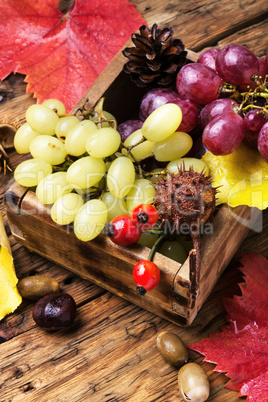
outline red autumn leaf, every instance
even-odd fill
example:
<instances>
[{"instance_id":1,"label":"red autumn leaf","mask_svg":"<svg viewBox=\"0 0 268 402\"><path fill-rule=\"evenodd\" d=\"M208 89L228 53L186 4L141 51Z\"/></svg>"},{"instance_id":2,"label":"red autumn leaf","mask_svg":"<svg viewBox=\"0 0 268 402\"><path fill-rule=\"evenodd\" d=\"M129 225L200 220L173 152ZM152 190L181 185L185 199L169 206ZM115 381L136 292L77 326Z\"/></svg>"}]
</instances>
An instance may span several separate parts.
<instances>
[{"instance_id":1,"label":"red autumn leaf","mask_svg":"<svg viewBox=\"0 0 268 402\"><path fill-rule=\"evenodd\" d=\"M88 1L76 0L74 7L67 14L62 14L58 9L59 0L0 0L0 79L4 79L10 72L16 72L27 75L27 92L33 92L39 103L49 98L56 98L64 102L68 111L77 103L105 67L124 45L130 37L145 21L137 11L134 5L125 0L92 0Z\"/></svg>"},{"instance_id":2,"label":"red autumn leaf","mask_svg":"<svg viewBox=\"0 0 268 402\"><path fill-rule=\"evenodd\" d=\"M230 381L226 385L227 388L234 390L239 390L239 396L247 396L247 401L255 402L268 401L268 324L267 320L268 302L268 260L262 256L248 253L242 255L241 262L244 267L240 269L245 277L245 283L240 284L242 296L236 296L232 299L225 299L224 304L228 313L227 320L231 323L223 327L221 333L212 334L210 338L204 339L201 342L190 345L189 347L205 356L205 361L217 364L215 371L220 372L225 372Z\"/></svg>"}]
</instances>

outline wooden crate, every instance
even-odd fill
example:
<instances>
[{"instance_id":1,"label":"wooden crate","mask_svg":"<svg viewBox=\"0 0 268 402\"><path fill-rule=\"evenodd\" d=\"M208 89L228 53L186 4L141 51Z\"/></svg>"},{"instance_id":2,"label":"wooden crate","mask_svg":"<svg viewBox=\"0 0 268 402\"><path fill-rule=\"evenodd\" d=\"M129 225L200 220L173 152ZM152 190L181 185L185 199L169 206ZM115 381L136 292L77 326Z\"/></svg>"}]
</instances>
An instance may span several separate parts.
<instances>
[{"instance_id":1,"label":"wooden crate","mask_svg":"<svg viewBox=\"0 0 268 402\"><path fill-rule=\"evenodd\" d=\"M258 210L243 206L232 209L225 205L220 208L215 217L213 224L213 233L203 235L201 250L202 256L199 293L194 298L190 290L191 286L189 278L189 259L182 265L156 252L154 260L161 270L161 277L159 285L154 289L143 296L137 294L132 275L134 265L141 259L147 259L150 250L137 244L126 248L113 244L108 237L102 235L90 242L81 242L75 236L71 228L62 227L57 225L51 220L49 207L42 204L37 200L33 191L14 183L6 193L5 199L7 215L12 233L17 241L29 249L41 255L135 304L177 324L183 326L190 325L247 233L250 225L244 222L254 222L260 214ZM100 97L105 97L105 109L116 116L119 123L130 118L137 118L138 106L145 90L137 87L130 80L129 76L122 72L122 67L126 60L120 52L107 67L76 107L78 108L88 99L87 106L94 106ZM196 61L197 55L189 51L188 56L189 60Z\"/></svg>"}]
</instances>

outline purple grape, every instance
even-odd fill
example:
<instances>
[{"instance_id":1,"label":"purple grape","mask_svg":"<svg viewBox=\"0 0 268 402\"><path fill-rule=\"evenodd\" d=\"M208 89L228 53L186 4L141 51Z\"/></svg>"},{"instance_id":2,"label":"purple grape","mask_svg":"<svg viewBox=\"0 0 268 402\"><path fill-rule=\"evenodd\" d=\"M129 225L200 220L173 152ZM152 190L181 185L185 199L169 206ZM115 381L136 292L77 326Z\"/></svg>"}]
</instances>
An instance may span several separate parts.
<instances>
[{"instance_id":1,"label":"purple grape","mask_svg":"<svg viewBox=\"0 0 268 402\"><path fill-rule=\"evenodd\" d=\"M258 148L258 141L259 131L253 131L246 128L245 135L243 141L250 149L254 149L257 150Z\"/></svg>"},{"instance_id":2,"label":"purple grape","mask_svg":"<svg viewBox=\"0 0 268 402\"><path fill-rule=\"evenodd\" d=\"M150 172L155 169L159 168L163 169L166 167L167 163L168 162L162 162L158 161L153 157L148 157L140 162L142 170L147 171L145 172Z\"/></svg>"},{"instance_id":3,"label":"purple grape","mask_svg":"<svg viewBox=\"0 0 268 402\"><path fill-rule=\"evenodd\" d=\"M179 106L182 112L182 120L180 125L177 130L178 131L186 132L188 133L194 129L197 125L198 124L199 110L196 104L187 99L183 99L178 93L177 98L172 102Z\"/></svg>"},{"instance_id":4,"label":"purple grape","mask_svg":"<svg viewBox=\"0 0 268 402\"><path fill-rule=\"evenodd\" d=\"M266 122L266 120L263 114L257 109L252 109L254 110L250 110L244 117L244 121L247 128L252 131L259 131Z\"/></svg>"},{"instance_id":5,"label":"purple grape","mask_svg":"<svg viewBox=\"0 0 268 402\"><path fill-rule=\"evenodd\" d=\"M232 44L224 47L219 53L216 60L216 70L223 80L229 83L236 85L248 84L251 83L251 76L254 74L258 74L259 68L259 63L257 57L248 49L240 45Z\"/></svg>"},{"instance_id":6,"label":"purple grape","mask_svg":"<svg viewBox=\"0 0 268 402\"><path fill-rule=\"evenodd\" d=\"M189 100L199 105L204 105L219 97L219 88L222 84L222 80L216 72L210 68L200 63L190 63L183 66L179 72L176 79L176 84L178 93L184 98Z\"/></svg>"},{"instance_id":7,"label":"purple grape","mask_svg":"<svg viewBox=\"0 0 268 402\"><path fill-rule=\"evenodd\" d=\"M199 123L194 129L189 132L189 134L192 138L194 142L198 137L202 136L203 129L200 125Z\"/></svg>"},{"instance_id":8,"label":"purple grape","mask_svg":"<svg viewBox=\"0 0 268 402\"><path fill-rule=\"evenodd\" d=\"M226 155L232 153L239 146L243 139L245 135L245 126L243 118L234 112L227 112L222 115L218 115L213 118L207 125L204 129L202 139L204 144L208 149L211 152L215 155Z\"/></svg>"},{"instance_id":9,"label":"purple grape","mask_svg":"<svg viewBox=\"0 0 268 402\"><path fill-rule=\"evenodd\" d=\"M143 121L139 120L128 120L122 123L117 127L117 131L118 131L121 137L121 141L124 142L128 136L134 132L135 131L141 128L143 124Z\"/></svg>"},{"instance_id":10,"label":"purple grape","mask_svg":"<svg viewBox=\"0 0 268 402\"><path fill-rule=\"evenodd\" d=\"M155 88L146 93L143 97L141 101L140 106L139 116L141 120L145 120L155 109L167 103L171 103L176 99L178 95L176 91L166 88Z\"/></svg>"},{"instance_id":11,"label":"purple grape","mask_svg":"<svg viewBox=\"0 0 268 402\"><path fill-rule=\"evenodd\" d=\"M199 118L200 125L204 128L214 117L220 114L228 112L233 112L236 107L238 107L238 103L236 101L229 98L220 98L211 102L204 106L202 110L200 111Z\"/></svg>"},{"instance_id":12,"label":"purple grape","mask_svg":"<svg viewBox=\"0 0 268 402\"><path fill-rule=\"evenodd\" d=\"M268 122L264 124L259 133L258 140L258 149L262 158L264 159L264 161L268 163Z\"/></svg>"},{"instance_id":13,"label":"purple grape","mask_svg":"<svg viewBox=\"0 0 268 402\"><path fill-rule=\"evenodd\" d=\"M211 49L207 49L200 54L197 60L197 62L202 64L213 69L213 70L217 70L216 69L215 61L220 51L219 49L215 48L209 48Z\"/></svg>"},{"instance_id":14,"label":"purple grape","mask_svg":"<svg viewBox=\"0 0 268 402\"><path fill-rule=\"evenodd\" d=\"M255 98L254 99L254 106L258 106L261 107L261 108L266 106L266 99L263 97L257 97Z\"/></svg>"},{"instance_id":15,"label":"purple grape","mask_svg":"<svg viewBox=\"0 0 268 402\"><path fill-rule=\"evenodd\" d=\"M264 80L264 79L266 75L267 73L268 75L268 65L266 60L260 57L258 57L259 67L259 75L262 79L263 82Z\"/></svg>"},{"instance_id":16,"label":"purple grape","mask_svg":"<svg viewBox=\"0 0 268 402\"><path fill-rule=\"evenodd\" d=\"M182 98L176 91L170 89L164 88L158 88L150 91L143 96L140 106L140 114L141 119L146 119L155 109L164 104L169 103L174 103L178 105L181 109L183 118L181 123L179 127L178 126L178 131L188 132L195 128L198 123L198 119L199 111L196 105L187 99Z\"/></svg>"},{"instance_id":17,"label":"purple grape","mask_svg":"<svg viewBox=\"0 0 268 402\"><path fill-rule=\"evenodd\" d=\"M191 149L185 156L194 158L201 159L202 157L208 150L205 146L202 140L202 136L199 136L193 143L193 145Z\"/></svg>"},{"instance_id":18,"label":"purple grape","mask_svg":"<svg viewBox=\"0 0 268 402\"><path fill-rule=\"evenodd\" d=\"M259 57L258 58L259 66L259 70L258 75L260 79L261 82L263 82L266 74L267 74L267 65L265 60ZM248 92L250 88L251 89L253 90L259 85L254 81L250 81L252 82L248 84L244 84L239 86L239 90L242 92Z\"/></svg>"}]
</instances>

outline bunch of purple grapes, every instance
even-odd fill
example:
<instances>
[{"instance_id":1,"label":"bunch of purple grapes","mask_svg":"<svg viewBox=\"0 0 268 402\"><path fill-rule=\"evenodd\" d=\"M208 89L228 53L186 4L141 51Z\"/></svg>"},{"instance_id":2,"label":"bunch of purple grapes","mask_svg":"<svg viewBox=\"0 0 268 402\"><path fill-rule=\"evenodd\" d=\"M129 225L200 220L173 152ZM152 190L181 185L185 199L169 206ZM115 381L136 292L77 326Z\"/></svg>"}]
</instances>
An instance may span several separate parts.
<instances>
[{"instance_id":1,"label":"bunch of purple grapes","mask_svg":"<svg viewBox=\"0 0 268 402\"><path fill-rule=\"evenodd\" d=\"M206 50L200 55L196 63L189 63L182 67L177 76L175 88L156 88L147 92L141 101L139 115L140 120L132 120L121 124L118 128L123 140L135 130L141 127L144 120L158 107L166 103L174 103L181 107L183 118L178 130L191 134L198 145L193 148L196 157L208 150L216 155L226 155L235 151L243 141L250 148L258 150L262 158L268 163L268 49L265 59L260 58L247 48L236 44L231 44L221 50L214 48ZM200 137L196 139L196 133L200 133Z\"/></svg>"}]
</instances>

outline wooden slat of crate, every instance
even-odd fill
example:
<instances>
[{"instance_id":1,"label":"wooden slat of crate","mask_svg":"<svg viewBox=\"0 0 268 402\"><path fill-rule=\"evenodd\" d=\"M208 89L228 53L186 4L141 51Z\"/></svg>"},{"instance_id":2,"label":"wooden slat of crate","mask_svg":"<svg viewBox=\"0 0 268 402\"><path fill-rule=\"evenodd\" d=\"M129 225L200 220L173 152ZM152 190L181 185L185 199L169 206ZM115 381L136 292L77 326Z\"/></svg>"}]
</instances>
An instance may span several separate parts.
<instances>
[{"instance_id":1,"label":"wooden slat of crate","mask_svg":"<svg viewBox=\"0 0 268 402\"><path fill-rule=\"evenodd\" d=\"M105 236L99 236L91 242L81 242L74 235L72 229L66 230L66 227L57 226L50 218L49 208L45 207L38 201L33 192L29 191L15 183L6 194L6 204L8 218L11 230L17 241L26 247L78 274L82 277L90 280L110 291L136 304L172 321L181 321L181 325L185 323L185 319L178 317L173 311L173 281L181 265L157 253L154 260L161 270L161 280L158 286L143 297L137 295L132 276L133 267L138 260L148 258L149 249L136 244L128 248L116 246ZM185 300L185 309L184 316L188 316L187 300Z\"/></svg>"},{"instance_id":2,"label":"wooden slat of crate","mask_svg":"<svg viewBox=\"0 0 268 402\"><path fill-rule=\"evenodd\" d=\"M17 241L32 251L36 252L56 263L122 297L164 318L183 326L190 325L238 247L248 232L249 228L238 221L237 217L255 220L258 215L258 210L242 207L237 208L235 213L226 206L220 209L213 224L214 232L209 236L205 236L202 245L202 262L199 294L196 300L191 297L189 277L189 257L183 266L156 252L154 260L161 270L161 279L159 285L144 296L137 295L132 276L133 267L139 260L146 259L149 253L148 249L137 244L127 248L114 245L106 236L100 236L90 242L81 242L75 236L72 229L56 225L50 218L50 209L39 202L32 191L26 189L15 182L6 194L6 201L7 213L11 230Z\"/></svg>"}]
</instances>

